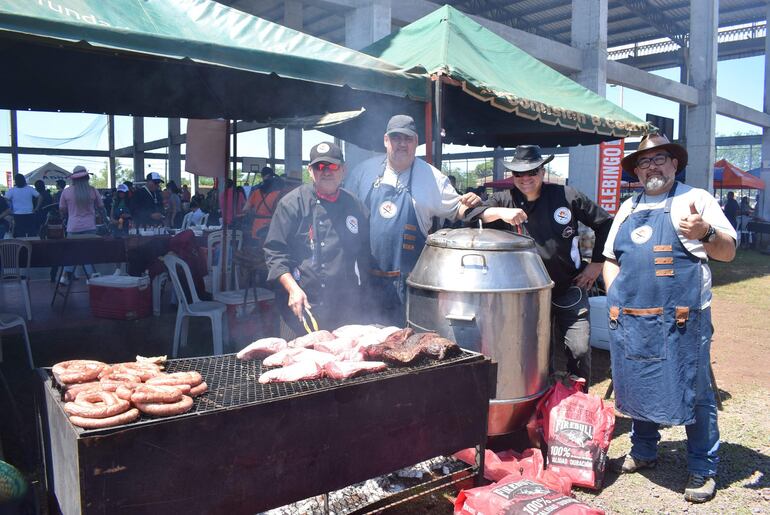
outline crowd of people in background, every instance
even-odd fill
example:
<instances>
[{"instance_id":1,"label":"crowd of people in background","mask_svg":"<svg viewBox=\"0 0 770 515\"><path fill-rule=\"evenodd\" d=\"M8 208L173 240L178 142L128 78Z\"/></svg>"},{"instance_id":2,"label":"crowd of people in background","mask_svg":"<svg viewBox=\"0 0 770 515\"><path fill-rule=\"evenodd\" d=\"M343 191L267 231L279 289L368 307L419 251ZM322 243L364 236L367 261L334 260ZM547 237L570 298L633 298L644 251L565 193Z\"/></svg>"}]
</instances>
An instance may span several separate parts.
<instances>
[{"instance_id":1,"label":"crowd of people in background","mask_svg":"<svg viewBox=\"0 0 770 515\"><path fill-rule=\"evenodd\" d=\"M249 187L237 186L233 195L233 182L229 178L225 182L224 194L220 195L217 185L192 195L188 184L178 185L173 179L166 182L158 172L148 172L143 183L126 181L110 189L93 190L98 196L101 208L94 213L95 232L126 236L131 229L162 227L173 229L181 229L185 215L189 214L188 225L199 226L206 220L209 225L219 225L224 220L230 225L240 226L254 237L269 222L278 199L287 191L286 182L269 167L264 167L261 173L262 183ZM84 172L91 176L83 166L76 166L69 180L57 179L54 188L49 188L42 179L29 186L23 173L14 175L14 186L0 193L0 239L7 237L63 237L67 219L62 217L61 199L68 186L74 187Z\"/></svg>"}]
</instances>

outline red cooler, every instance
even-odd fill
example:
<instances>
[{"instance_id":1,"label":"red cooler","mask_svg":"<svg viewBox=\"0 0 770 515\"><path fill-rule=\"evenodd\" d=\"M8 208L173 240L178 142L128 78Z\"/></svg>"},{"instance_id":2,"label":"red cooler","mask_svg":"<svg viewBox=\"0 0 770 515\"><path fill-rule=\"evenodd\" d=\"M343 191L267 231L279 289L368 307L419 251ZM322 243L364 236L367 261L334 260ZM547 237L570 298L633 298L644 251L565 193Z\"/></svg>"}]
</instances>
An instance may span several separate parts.
<instances>
[{"instance_id":1,"label":"red cooler","mask_svg":"<svg viewBox=\"0 0 770 515\"><path fill-rule=\"evenodd\" d=\"M132 320L150 316L152 312L152 292L149 277L122 276L110 275L111 276L95 277L88 281L91 311L94 316L98 317L123 320Z\"/></svg>"},{"instance_id":2,"label":"red cooler","mask_svg":"<svg viewBox=\"0 0 770 515\"><path fill-rule=\"evenodd\" d=\"M215 293L213 297L215 301L224 303L227 307L227 317L231 338L236 344L239 350L246 344L250 343L261 337L273 336L277 335L277 323L276 314L273 309L275 295L272 291L257 287L257 303L254 302L254 295L250 289L247 302L243 304L244 294L243 290L228 291Z\"/></svg>"}]
</instances>

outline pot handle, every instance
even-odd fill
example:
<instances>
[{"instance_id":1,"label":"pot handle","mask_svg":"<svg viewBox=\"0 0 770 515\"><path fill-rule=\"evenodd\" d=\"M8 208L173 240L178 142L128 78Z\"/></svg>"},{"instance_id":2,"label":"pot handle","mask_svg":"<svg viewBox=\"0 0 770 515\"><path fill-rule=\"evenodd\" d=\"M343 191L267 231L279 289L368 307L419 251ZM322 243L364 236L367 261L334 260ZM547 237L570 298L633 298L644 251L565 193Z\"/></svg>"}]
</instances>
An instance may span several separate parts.
<instances>
[{"instance_id":1,"label":"pot handle","mask_svg":"<svg viewBox=\"0 0 770 515\"><path fill-rule=\"evenodd\" d=\"M470 315L452 314L451 313L444 316L446 319L451 321L458 322L471 323L475 321L475 314Z\"/></svg>"},{"instance_id":2,"label":"pot handle","mask_svg":"<svg viewBox=\"0 0 770 515\"><path fill-rule=\"evenodd\" d=\"M466 265L465 262L466 258L473 256L480 258L482 263L481 266L482 271L485 275L488 271L488 269L485 257L484 255L476 253L470 253L468 254L464 254L461 258L461 262L460 264L462 268L478 268L480 265L472 264ZM461 269L461 273L463 272Z\"/></svg>"}]
</instances>

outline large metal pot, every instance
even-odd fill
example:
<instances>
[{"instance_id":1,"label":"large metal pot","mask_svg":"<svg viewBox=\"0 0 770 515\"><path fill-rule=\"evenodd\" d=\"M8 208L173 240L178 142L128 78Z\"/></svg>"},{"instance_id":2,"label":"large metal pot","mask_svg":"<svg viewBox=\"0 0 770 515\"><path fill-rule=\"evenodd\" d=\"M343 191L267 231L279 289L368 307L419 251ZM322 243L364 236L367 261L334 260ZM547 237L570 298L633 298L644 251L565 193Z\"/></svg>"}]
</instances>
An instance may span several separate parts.
<instances>
[{"instance_id":1,"label":"large metal pot","mask_svg":"<svg viewBox=\"0 0 770 515\"><path fill-rule=\"evenodd\" d=\"M493 229L471 229L441 230L429 236L425 247L407 281L407 324L417 330L436 332L454 341L464 348L490 356L498 364L496 398L490 402L489 435L506 434L522 428L531 414L537 399L547 390L550 341L550 314L552 282L531 238Z\"/></svg>"}]
</instances>

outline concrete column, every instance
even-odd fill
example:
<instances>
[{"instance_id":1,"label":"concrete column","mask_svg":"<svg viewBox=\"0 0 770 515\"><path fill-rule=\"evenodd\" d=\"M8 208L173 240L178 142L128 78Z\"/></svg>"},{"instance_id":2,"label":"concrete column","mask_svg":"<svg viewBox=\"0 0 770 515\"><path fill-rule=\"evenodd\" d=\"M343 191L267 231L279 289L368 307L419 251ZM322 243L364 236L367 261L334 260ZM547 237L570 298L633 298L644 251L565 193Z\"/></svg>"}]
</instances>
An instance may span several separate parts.
<instances>
[{"instance_id":1,"label":"concrete column","mask_svg":"<svg viewBox=\"0 0 770 515\"><path fill-rule=\"evenodd\" d=\"M687 110L687 106L683 104L679 104L679 118L677 130L677 138L680 144L684 145L686 148L686 130ZM681 51L683 56L682 63L680 67L680 83L685 84L689 84L688 65L689 58L687 56L687 49L682 47Z\"/></svg>"},{"instance_id":2,"label":"concrete column","mask_svg":"<svg viewBox=\"0 0 770 515\"><path fill-rule=\"evenodd\" d=\"M181 145L178 141L181 133L181 122L179 118L168 118L168 137L169 141L168 152L168 175L167 180L174 180L178 187L181 187Z\"/></svg>"},{"instance_id":3,"label":"concrete column","mask_svg":"<svg viewBox=\"0 0 770 515\"><path fill-rule=\"evenodd\" d=\"M287 128L284 132L284 159L285 175L290 178L301 180L302 176L302 129L291 129ZM290 28L301 31L303 27L303 4L301 0L288 0L284 2L284 10L283 25Z\"/></svg>"},{"instance_id":4,"label":"concrete column","mask_svg":"<svg viewBox=\"0 0 770 515\"><path fill-rule=\"evenodd\" d=\"M134 182L140 182L145 180L145 173L144 154L143 150L144 144L144 130L143 117L132 117L133 127L133 156L134 178Z\"/></svg>"},{"instance_id":5,"label":"concrete column","mask_svg":"<svg viewBox=\"0 0 770 515\"><path fill-rule=\"evenodd\" d=\"M109 151L107 178L108 187L112 188L117 186L116 181L116 169L115 146L115 116L111 114L112 115L108 115L108 153Z\"/></svg>"},{"instance_id":6,"label":"concrete column","mask_svg":"<svg viewBox=\"0 0 770 515\"><path fill-rule=\"evenodd\" d=\"M391 33L391 0L357 0L356 6L347 11L345 21L345 46L352 49L359 50L384 37ZM345 141L344 150L345 158L348 170L352 170L356 165L377 154L378 152L369 151ZM371 130L385 132L385 127L372 127ZM384 152L384 146L379 152Z\"/></svg>"},{"instance_id":7,"label":"concrete column","mask_svg":"<svg viewBox=\"0 0 770 515\"><path fill-rule=\"evenodd\" d=\"M692 186L713 191L713 166L715 151L717 40L719 1L706 2L699 0L690 0L690 29L688 71L691 85L698 90L698 104L687 108L686 129L687 148L689 156L689 163L687 167L686 182Z\"/></svg>"},{"instance_id":8,"label":"concrete column","mask_svg":"<svg viewBox=\"0 0 770 515\"><path fill-rule=\"evenodd\" d=\"M492 169L493 175L493 180L497 181L505 178L507 170L503 164L504 157L503 152L505 150L501 147L496 147L493 152L493 165Z\"/></svg>"},{"instance_id":9,"label":"concrete column","mask_svg":"<svg viewBox=\"0 0 770 515\"><path fill-rule=\"evenodd\" d=\"M766 189L761 192L758 214L766 220L770 220L770 129L763 128L761 151L761 166L763 170L760 177L765 183ZM764 87L764 113L770 113L770 38L766 37L765 44L765 64ZM766 15L770 17L770 2L766 9Z\"/></svg>"},{"instance_id":10,"label":"concrete column","mask_svg":"<svg viewBox=\"0 0 770 515\"><path fill-rule=\"evenodd\" d=\"M11 151L12 171L14 175L19 174L19 161L18 138L18 133L17 110L9 110L10 122ZM13 182L11 182L11 186L13 186Z\"/></svg>"},{"instance_id":11,"label":"concrete column","mask_svg":"<svg viewBox=\"0 0 770 515\"><path fill-rule=\"evenodd\" d=\"M582 70L578 72L574 78L578 83L604 97L606 93L607 31L608 0L572 0L571 44L582 51ZM597 183L599 160L599 145L585 146L569 148L569 185L585 193L589 198L597 200Z\"/></svg>"}]
</instances>

